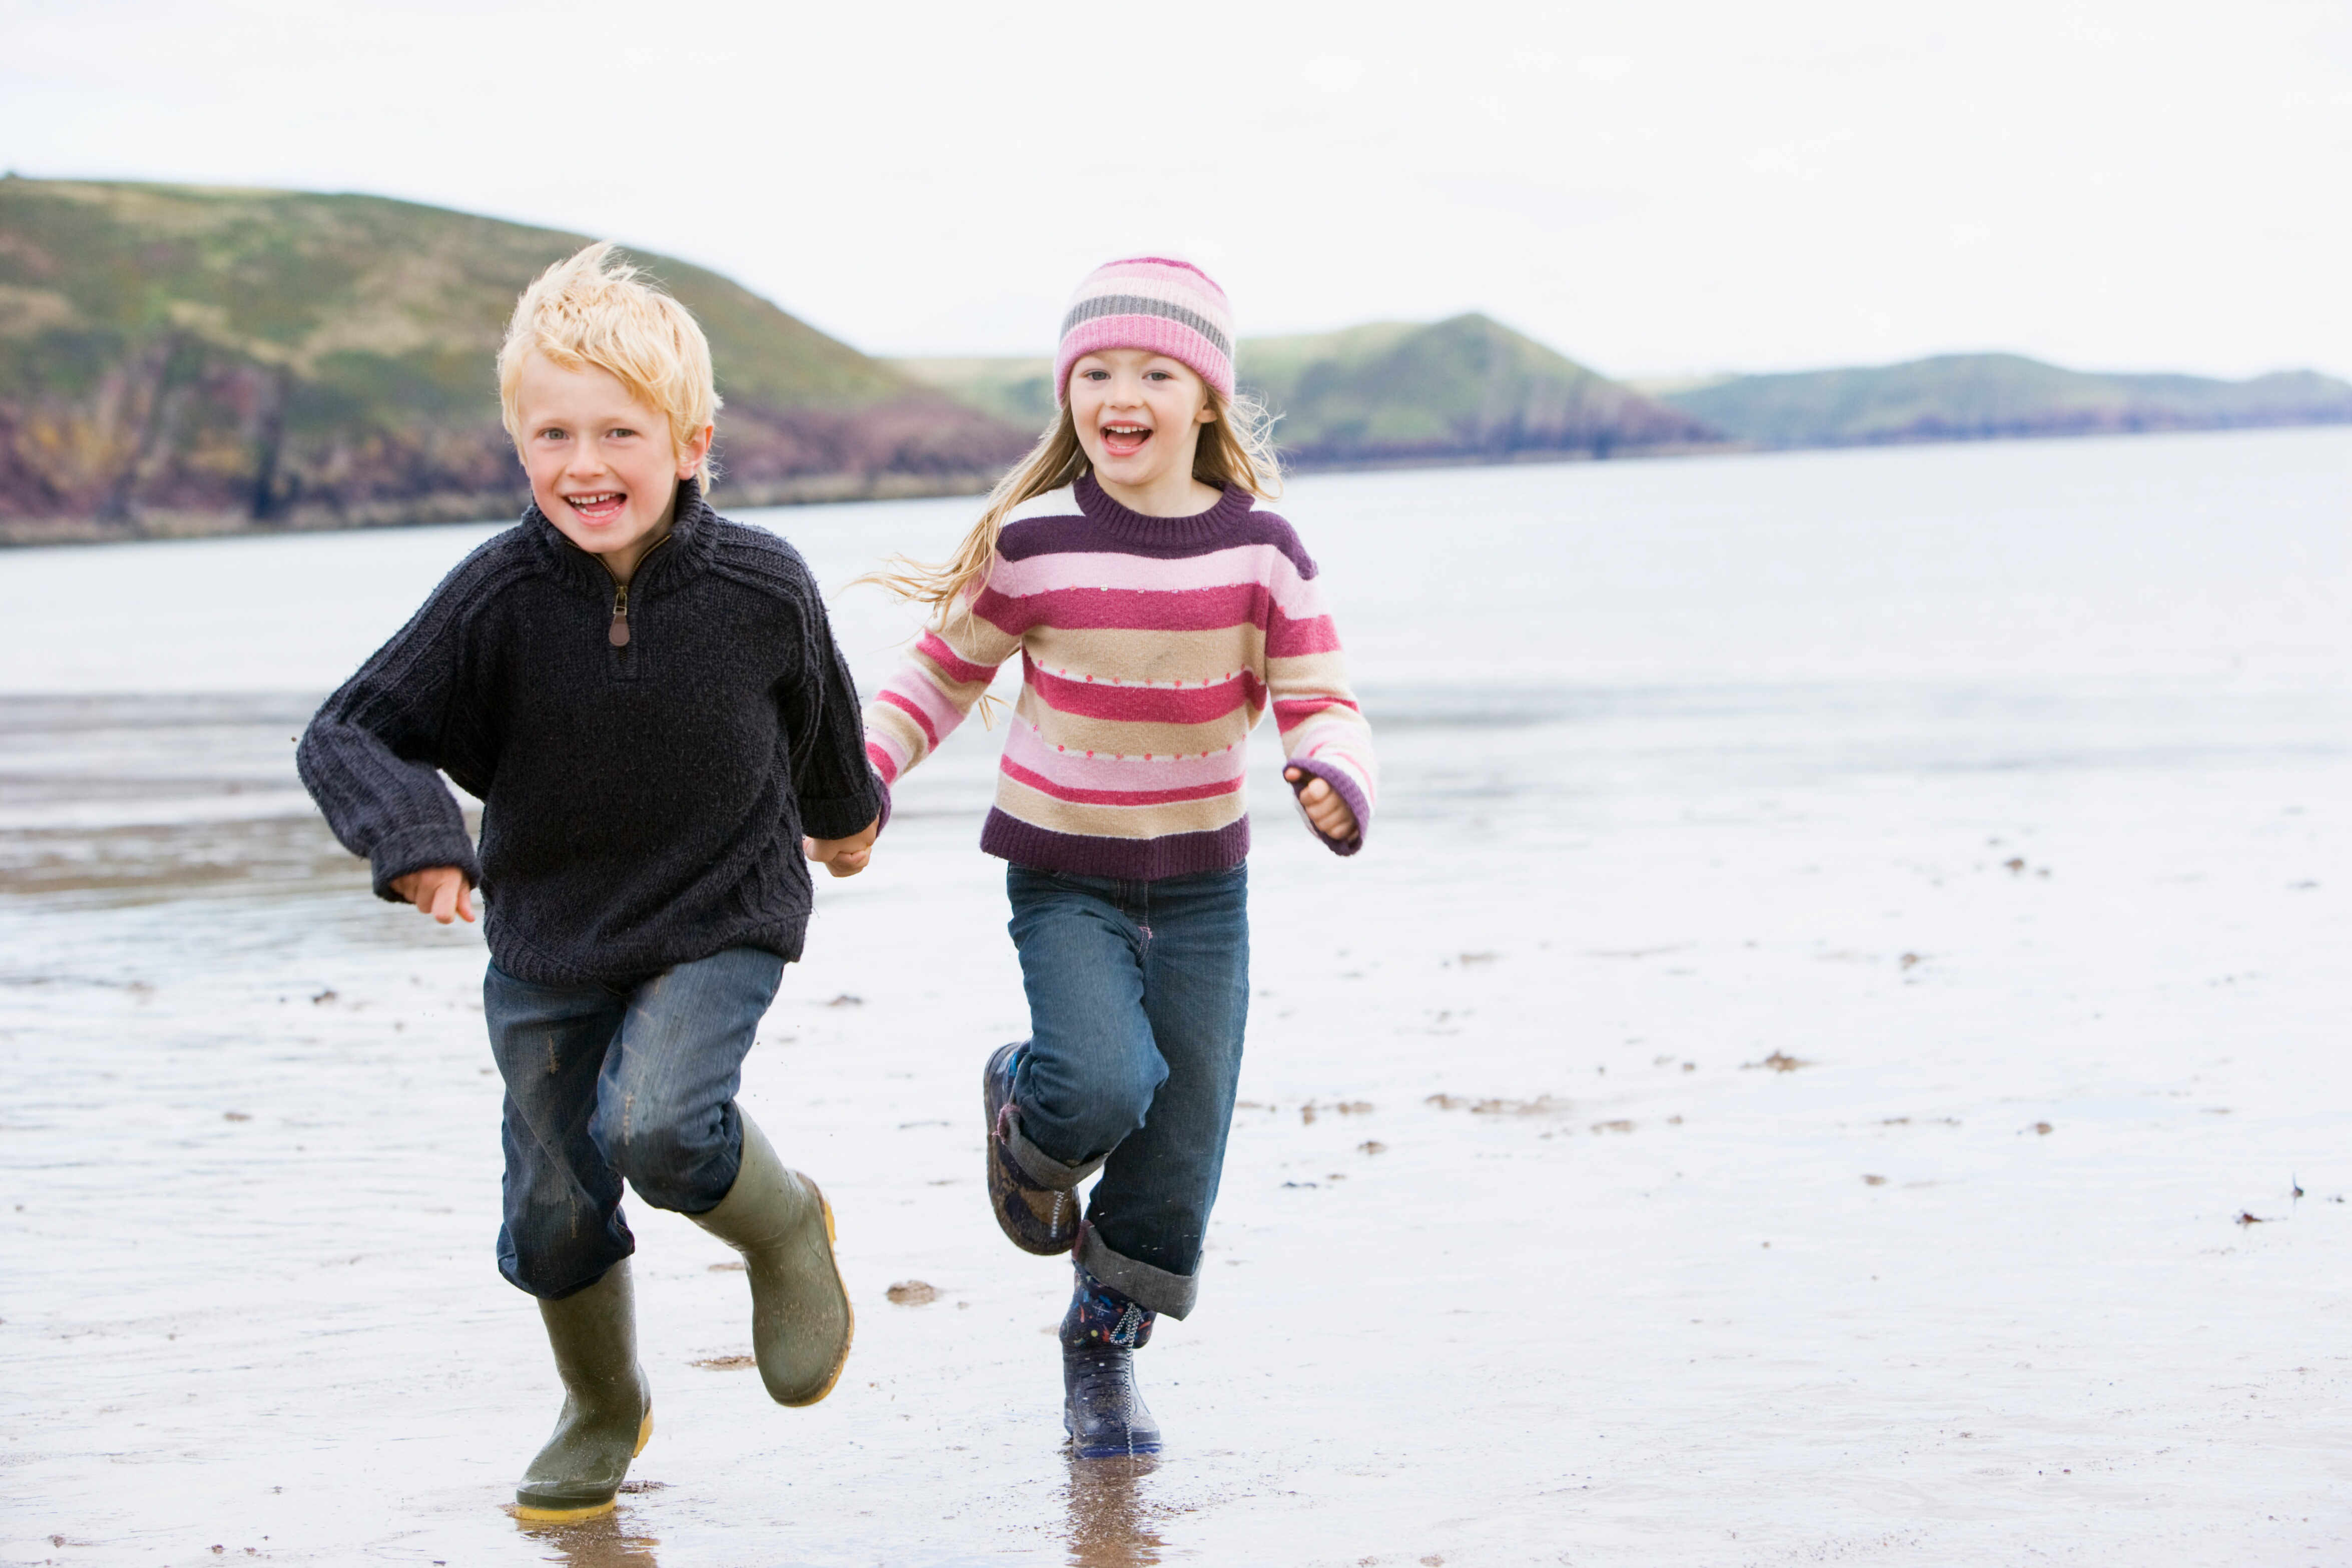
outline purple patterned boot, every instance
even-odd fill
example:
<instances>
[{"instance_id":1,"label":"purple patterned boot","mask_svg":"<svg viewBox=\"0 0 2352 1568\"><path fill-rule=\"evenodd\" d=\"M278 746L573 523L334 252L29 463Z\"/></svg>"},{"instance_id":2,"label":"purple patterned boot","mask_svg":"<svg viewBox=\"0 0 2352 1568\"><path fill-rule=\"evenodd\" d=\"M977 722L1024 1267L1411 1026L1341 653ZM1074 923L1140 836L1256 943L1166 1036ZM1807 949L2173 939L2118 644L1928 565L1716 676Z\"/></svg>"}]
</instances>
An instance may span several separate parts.
<instances>
[{"instance_id":1,"label":"purple patterned boot","mask_svg":"<svg viewBox=\"0 0 2352 1568\"><path fill-rule=\"evenodd\" d=\"M1066 1396L1065 1424L1074 1457L1086 1460L1156 1455L1161 1450L1161 1432L1135 1385L1132 1351L1148 1343L1157 1316L1093 1277L1083 1265L1076 1267L1074 1297L1058 1333L1063 1350Z\"/></svg>"}]
</instances>

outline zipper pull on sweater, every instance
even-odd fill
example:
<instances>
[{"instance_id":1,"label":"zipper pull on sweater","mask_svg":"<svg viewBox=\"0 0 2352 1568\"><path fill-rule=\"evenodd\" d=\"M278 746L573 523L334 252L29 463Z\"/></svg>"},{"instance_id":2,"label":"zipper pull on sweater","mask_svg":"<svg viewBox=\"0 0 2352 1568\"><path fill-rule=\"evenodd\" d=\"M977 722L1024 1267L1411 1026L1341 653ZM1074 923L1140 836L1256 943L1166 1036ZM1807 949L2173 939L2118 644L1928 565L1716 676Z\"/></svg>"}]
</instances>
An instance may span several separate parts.
<instances>
[{"instance_id":1,"label":"zipper pull on sweater","mask_svg":"<svg viewBox=\"0 0 2352 1568\"><path fill-rule=\"evenodd\" d=\"M608 642L616 649L627 646L631 639L628 619L629 580L615 581L612 619L608 630ZM638 559L638 564L668 543L673 535L667 532L655 540Z\"/></svg>"}]
</instances>

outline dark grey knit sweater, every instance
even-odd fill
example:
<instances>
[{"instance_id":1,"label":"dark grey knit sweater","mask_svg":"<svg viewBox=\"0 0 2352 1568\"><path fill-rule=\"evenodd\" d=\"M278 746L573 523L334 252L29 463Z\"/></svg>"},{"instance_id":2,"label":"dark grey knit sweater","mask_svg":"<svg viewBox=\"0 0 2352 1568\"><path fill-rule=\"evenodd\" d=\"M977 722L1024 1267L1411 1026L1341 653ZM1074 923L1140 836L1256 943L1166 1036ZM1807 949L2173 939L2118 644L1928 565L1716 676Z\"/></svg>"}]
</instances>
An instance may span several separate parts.
<instances>
[{"instance_id":1,"label":"dark grey knit sweater","mask_svg":"<svg viewBox=\"0 0 2352 1568\"><path fill-rule=\"evenodd\" d=\"M480 885L492 959L516 978L543 983L630 982L739 945L799 957L813 893L800 838L853 835L884 810L884 790L865 759L857 697L808 568L782 539L718 517L690 481L681 487L673 533L646 555L628 587L626 645L614 646L614 584L598 559L572 545L537 510L475 551L440 584L415 617L320 709L297 752L298 771L342 844L371 861L377 894L396 900L390 883L416 869L456 864ZM439 769L485 802L478 862Z\"/></svg>"}]
</instances>

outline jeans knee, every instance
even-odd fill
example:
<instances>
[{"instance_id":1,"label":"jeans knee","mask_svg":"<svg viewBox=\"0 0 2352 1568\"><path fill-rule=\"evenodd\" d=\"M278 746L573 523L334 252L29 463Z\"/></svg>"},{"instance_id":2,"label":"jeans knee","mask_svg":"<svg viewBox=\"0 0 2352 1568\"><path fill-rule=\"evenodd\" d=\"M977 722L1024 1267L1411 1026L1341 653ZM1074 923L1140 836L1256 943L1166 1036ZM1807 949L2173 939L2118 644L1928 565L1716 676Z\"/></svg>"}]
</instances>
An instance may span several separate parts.
<instances>
[{"instance_id":1,"label":"jeans knee","mask_svg":"<svg viewBox=\"0 0 2352 1568\"><path fill-rule=\"evenodd\" d=\"M1046 1134L1055 1143L1072 1145L1064 1156L1075 1161L1106 1154L1143 1124L1155 1095L1167 1076L1165 1064L1154 1059L1148 1061L1129 1060L1103 1062L1081 1077L1054 1084L1039 1084L1035 1109L1053 1130ZM1038 1132L1029 1131L1034 1142Z\"/></svg>"},{"instance_id":2,"label":"jeans knee","mask_svg":"<svg viewBox=\"0 0 2352 1568\"><path fill-rule=\"evenodd\" d=\"M598 1115L595 1138L606 1159L645 1201L655 1207L693 1213L709 1208L724 1197L737 1162L724 1116L696 1118L623 1105L614 1115ZM725 1166L725 1179L719 1179L721 1166Z\"/></svg>"},{"instance_id":3,"label":"jeans knee","mask_svg":"<svg viewBox=\"0 0 2352 1568\"><path fill-rule=\"evenodd\" d=\"M1105 1101L1126 1128L1140 1127L1160 1087L1170 1075L1167 1066L1155 1056L1147 1061L1129 1062L1125 1071L1109 1074L1105 1088Z\"/></svg>"}]
</instances>

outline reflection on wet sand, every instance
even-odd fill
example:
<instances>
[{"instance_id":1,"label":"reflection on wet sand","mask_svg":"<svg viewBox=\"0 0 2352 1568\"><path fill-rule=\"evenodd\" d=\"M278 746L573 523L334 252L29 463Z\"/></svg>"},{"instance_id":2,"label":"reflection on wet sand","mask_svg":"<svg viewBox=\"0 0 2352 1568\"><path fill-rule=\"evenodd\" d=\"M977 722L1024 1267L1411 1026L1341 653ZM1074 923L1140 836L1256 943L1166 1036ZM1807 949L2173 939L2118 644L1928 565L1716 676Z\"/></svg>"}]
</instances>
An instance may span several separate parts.
<instances>
[{"instance_id":1,"label":"reflection on wet sand","mask_svg":"<svg viewBox=\"0 0 2352 1568\"><path fill-rule=\"evenodd\" d=\"M1068 1528L1068 1563L1072 1568L1144 1568L1160 1563L1163 1541L1152 1527L1151 1510L1140 1493L1140 1483L1154 1471L1157 1460L1148 1458L1071 1461L1066 1496Z\"/></svg>"},{"instance_id":2,"label":"reflection on wet sand","mask_svg":"<svg viewBox=\"0 0 2352 1568\"><path fill-rule=\"evenodd\" d=\"M659 1568L654 1549L660 1544L657 1539L635 1533L629 1511L623 1509L569 1524L528 1523L518 1520L518 1530L534 1542L551 1549L545 1560L570 1568Z\"/></svg>"},{"instance_id":3,"label":"reflection on wet sand","mask_svg":"<svg viewBox=\"0 0 2352 1568\"><path fill-rule=\"evenodd\" d=\"M0 695L0 895L75 894L85 904L138 904L184 896L192 891L272 894L348 883L350 861L320 823L293 770L294 741L316 702L306 695L252 694L163 697L106 695L47 697Z\"/></svg>"},{"instance_id":4,"label":"reflection on wet sand","mask_svg":"<svg viewBox=\"0 0 2352 1568\"><path fill-rule=\"evenodd\" d=\"M1069 1568L1157 1568L1166 1543L1154 1527L1154 1509L1143 1493L1142 1483L1153 1473L1158 1461L1149 1457L1129 1459L1071 1461L1066 1494ZM631 1509L625 1508L566 1525L517 1521L518 1531L548 1552L544 1560L569 1568L658 1568L658 1538L637 1533Z\"/></svg>"}]
</instances>

